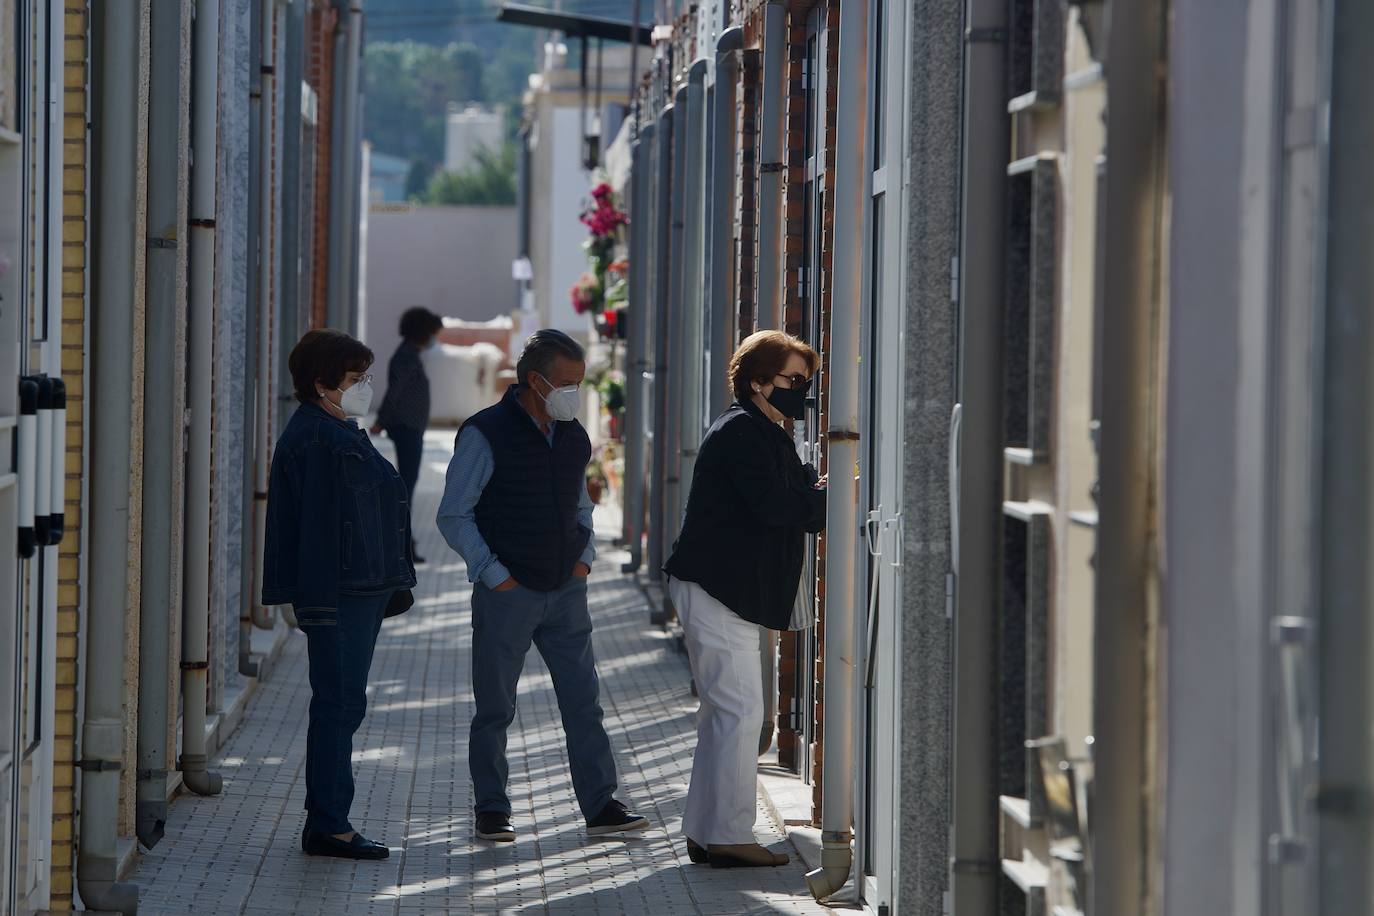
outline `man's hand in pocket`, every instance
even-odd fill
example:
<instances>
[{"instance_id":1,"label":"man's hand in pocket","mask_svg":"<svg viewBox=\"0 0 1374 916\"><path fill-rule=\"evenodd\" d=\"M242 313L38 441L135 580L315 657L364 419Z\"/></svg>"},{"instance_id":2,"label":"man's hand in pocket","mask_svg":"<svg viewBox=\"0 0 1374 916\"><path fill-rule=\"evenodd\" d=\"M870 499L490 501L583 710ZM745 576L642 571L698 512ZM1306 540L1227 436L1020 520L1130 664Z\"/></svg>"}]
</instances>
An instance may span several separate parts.
<instances>
[{"instance_id":1,"label":"man's hand in pocket","mask_svg":"<svg viewBox=\"0 0 1374 916\"><path fill-rule=\"evenodd\" d=\"M590 572L590 568L586 563L578 561L575 566L573 572L574 577L585 578L589 576Z\"/></svg>"},{"instance_id":2,"label":"man's hand in pocket","mask_svg":"<svg viewBox=\"0 0 1374 916\"><path fill-rule=\"evenodd\" d=\"M512 590L518 587L518 582L512 577L508 576L506 580L492 590L495 592L504 592Z\"/></svg>"}]
</instances>

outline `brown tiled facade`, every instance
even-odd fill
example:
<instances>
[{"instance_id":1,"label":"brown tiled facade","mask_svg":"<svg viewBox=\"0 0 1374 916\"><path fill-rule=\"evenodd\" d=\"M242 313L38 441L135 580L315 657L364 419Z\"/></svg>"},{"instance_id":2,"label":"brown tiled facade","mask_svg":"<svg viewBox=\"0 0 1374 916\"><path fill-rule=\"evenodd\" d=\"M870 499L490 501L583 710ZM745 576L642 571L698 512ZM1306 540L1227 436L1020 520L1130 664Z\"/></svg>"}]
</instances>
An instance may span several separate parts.
<instances>
[{"instance_id":1,"label":"brown tiled facade","mask_svg":"<svg viewBox=\"0 0 1374 916\"><path fill-rule=\"evenodd\" d=\"M55 910L70 908L73 897L76 748L79 667L78 636L81 603L82 483L83 469L82 432L85 415L85 348L87 253L87 142L89 46L89 8L86 2L71 2L66 8L62 141L65 149L63 173L62 320L61 363L67 398L64 516L66 531L59 553L55 702L53 778L53 833L51 857L51 903Z\"/></svg>"}]
</instances>

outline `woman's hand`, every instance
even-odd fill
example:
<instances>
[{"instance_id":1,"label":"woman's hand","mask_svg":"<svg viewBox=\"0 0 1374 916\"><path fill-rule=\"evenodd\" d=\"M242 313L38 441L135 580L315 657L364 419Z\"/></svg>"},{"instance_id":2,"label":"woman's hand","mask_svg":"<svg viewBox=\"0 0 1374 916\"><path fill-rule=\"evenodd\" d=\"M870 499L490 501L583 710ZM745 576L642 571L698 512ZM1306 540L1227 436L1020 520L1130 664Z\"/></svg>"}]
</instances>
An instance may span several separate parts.
<instances>
[{"instance_id":1,"label":"woman's hand","mask_svg":"<svg viewBox=\"0 0 1374 916\"><path fill-rule=\"evenodd\" d=\"M513 578L515 577L508 576L506 580L492 590L495 592L504 592L512 590L518 587L518 582Z\"/></svg>"},{"instance_id":2,"label":"woman's hand","mask_svg":"<svg viewBox=\"0 0 1374 916\"><path fill-rule=\"evenodd\" d=\"M370 433L375 436L379 435L383 432L383 428L380 422L376 422L370 429Z\"/></svg>"},{"instance_id":3,"label":"woman's hand","mask_svg":"<svg viewBox=\"0 0 1374 916\"><path fill-rule=\"evenodd\" d=\"M826 489L828 482L828 474L819 477L813 485L813 489Z\"/></svg>"}]
</instances>

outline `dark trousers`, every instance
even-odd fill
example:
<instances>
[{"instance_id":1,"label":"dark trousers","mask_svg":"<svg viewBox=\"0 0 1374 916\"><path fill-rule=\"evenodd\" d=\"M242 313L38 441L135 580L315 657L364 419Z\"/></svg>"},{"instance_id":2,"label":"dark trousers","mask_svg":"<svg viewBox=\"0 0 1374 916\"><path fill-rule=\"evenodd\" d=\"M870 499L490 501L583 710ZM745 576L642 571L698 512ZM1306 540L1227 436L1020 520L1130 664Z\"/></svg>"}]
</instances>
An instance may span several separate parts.
<instances>
[{"instance_id":1,"label":"dark trousers","mask_svg":"<svg viewBox=\"0 0 1374 916\"><path fill-rule=\"evenodd\" d=\"M309 677L312 693L309 709L305 764L307 829L324 834L343 834L353 831L348 815L355 792L351 759L353 738L365 715L368 674L385 609L391 592L373 596L340 595L338 612L314 610L297 614L308 641Z\"/></svg>"},{"instance_id":2,"label":"dark trousers","mask_svg":"<svg viewBox=\"0 0 1374 916\"><path fill-rule=\"evenodd\" d=\"M397 470L407 488L409 502L413 509L414 499L414 492L418 478L423 451L424 431L400 427L387 429L387 435L393 442L397 456Z\"/></svg>"},{"instance_id":3,"label":"dark trousers","mask_svg":"<svg viewBox=\"0 0 1374 916\"><path fill-rule=\"evenodd\" d=\"M507 730L514 719L518 681L531 643L537 647L551 674L564 729L574 789L583 815L590 820L611 800L616 788L615 767L599 701L599 687L591 641L592 625L587 606L587 584L584 578L574 578L562 588L548 593L519 588L497 593L479 583L473 589L473 685L476 710L470 731L469 756L477 812L512 813L508 794Z\"/></svg>"}]
</instances>

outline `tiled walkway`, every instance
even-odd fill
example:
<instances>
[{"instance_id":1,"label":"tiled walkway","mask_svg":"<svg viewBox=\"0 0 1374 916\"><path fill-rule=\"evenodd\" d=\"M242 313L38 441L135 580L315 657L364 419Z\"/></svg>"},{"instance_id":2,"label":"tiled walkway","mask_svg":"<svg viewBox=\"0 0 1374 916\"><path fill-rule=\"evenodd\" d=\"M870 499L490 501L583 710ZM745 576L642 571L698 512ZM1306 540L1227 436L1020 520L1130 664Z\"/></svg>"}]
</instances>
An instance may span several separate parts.
<instances>
[{"instance_id":1,"label":"tiled walkway","mask_svg":"<svg viewBox=\"0 0 1374 916\"><path fill-rule=\"evenodd\" d=\"M519 842L499 847L473 839L465 738L471 714L469 597L462 562L443 545L432 521L453 434L430 436L416 514L421 552L432 561L423 567L415 608L384 625L372 674L369 714L354 746L358 790L353 812L355 827L393 847L390 861L360 864L303 857L299 847L304 787L302 773L308 694L304 638L296 633L216 765L226 780L221 798L181 797L172 806L164 840L145 855L132 880L141 885L143 914L468 914L515 913L739 916L748 913L826 913L807 894L797 856L761 807L757 834L761 842L793 855L793 864L781 869L724 871L688 865L679 831L693 743L695 710L686 663L665 634L650 625L643 595L618 569L623 557L604 543L590 593L607 723L620 764L621 797L652 818L652 829L638 838L594 841L585 837L571 788L562 733L550 679L537 653L531 652L521 684L518 717L510 732L511 790Z\"/></svg>"}]
</instances>

